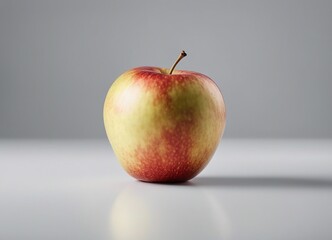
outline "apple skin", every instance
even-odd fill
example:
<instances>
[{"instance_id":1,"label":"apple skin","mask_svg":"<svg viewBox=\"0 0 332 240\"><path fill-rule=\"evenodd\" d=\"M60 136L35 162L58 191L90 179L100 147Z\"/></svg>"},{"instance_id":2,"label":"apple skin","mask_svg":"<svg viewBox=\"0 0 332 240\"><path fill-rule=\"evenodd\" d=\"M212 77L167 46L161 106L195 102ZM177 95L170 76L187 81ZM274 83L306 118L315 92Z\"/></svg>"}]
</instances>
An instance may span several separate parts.
<instances>
[{"instance_id":1,"label":"apple skin","mask_svg":"<svg viewBox=\"0 0 332 240\"><path fill-rule=\"evenodd\" d=\"M184 182L196 176L208 163L212 157L219 143L224 131L226 119L225 105L222 95L215 82L205 75L191 71L175 70L172 74L168 74L169 69L154 67L140 67L129 70L118 77L109 90L105 99L103 115L106 132L115 154L123 168L132 176L139 180L149 182Z\"/></svg>"}]
</instances>

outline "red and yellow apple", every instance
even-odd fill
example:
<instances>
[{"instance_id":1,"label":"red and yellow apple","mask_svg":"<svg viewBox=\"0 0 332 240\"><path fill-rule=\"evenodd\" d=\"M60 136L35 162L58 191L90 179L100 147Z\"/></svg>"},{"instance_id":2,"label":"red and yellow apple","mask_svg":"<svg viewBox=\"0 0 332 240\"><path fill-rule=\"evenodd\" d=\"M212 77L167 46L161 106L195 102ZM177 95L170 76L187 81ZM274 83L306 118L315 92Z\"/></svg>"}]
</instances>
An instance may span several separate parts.
<instances>
[{"instance_id":1,"label":"red and yellow apple","mask_svg":"<svg viewBox=\"0 0 332 240\"><path fill-rule=\"evenodd\" d=\"M208 163L212 157L221 139L225 126L226 117L224 100L215 82L208 77L200 73L174 69L176 64L186 55L183 51L171 70L157 67L139 67L129 70L118 77L109 90L105 99L103 115L106 132L115 154L123 168L132 176L138 180L150 182L183 182L195 177Z\"/></svg>"}]
</instances>

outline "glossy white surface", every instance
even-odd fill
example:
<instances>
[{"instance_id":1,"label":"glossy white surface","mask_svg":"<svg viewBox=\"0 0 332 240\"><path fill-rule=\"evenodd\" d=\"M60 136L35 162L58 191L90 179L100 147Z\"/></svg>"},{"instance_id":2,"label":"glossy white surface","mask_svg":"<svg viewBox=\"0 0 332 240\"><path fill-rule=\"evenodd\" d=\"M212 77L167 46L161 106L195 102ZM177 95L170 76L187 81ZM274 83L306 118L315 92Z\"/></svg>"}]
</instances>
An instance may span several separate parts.
<instances>
[{"instance_id":1,"label":"glossy white surface","mask_svg":"<svg viewBox=\"0 0 332 240\"><path fill-rule=\"evenodd\" d=\"M256 239L332 239L332 140L231 140L226 139L222 143L211 162L201 174L190 182L179 185L148 184L136 181L127 175L118 164L107 141L11 141L0 140L0 239L8 240L15 239L35 240L62 239L80 240L127 239Z\"/></svg>"}]
</instances>

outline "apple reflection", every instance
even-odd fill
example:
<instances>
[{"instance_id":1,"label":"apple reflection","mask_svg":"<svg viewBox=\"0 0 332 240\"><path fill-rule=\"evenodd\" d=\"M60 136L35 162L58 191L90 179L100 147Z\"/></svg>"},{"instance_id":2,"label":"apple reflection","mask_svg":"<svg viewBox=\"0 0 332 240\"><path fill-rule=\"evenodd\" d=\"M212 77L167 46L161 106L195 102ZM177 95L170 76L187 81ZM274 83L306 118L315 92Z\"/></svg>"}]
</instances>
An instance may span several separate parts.
<instances>
[{"instance_id":1,"label":"apple reflection","mask_svg":"<svg viewBox=\"0 0 332 240\"><path fill-rule=\"evenodd\" d=\"M162 185L148 184L135 182L119 193L112 205L110 219L110 232L112 239L120 240L160 239L230 239L230 223L226 214L220 203L211 192L206 191L190 186Z\"/></svg>"}]
</instances>

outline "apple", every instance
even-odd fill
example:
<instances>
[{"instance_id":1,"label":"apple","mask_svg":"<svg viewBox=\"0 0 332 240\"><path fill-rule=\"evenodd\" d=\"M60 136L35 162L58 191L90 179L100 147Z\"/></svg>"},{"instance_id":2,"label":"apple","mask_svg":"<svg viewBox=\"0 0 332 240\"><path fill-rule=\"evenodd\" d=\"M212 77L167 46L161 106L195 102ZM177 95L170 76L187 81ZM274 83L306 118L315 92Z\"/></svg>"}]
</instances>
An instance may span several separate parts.
<instances>
[{"instance_id":1,"label":"apple","mask_svg":"<svg viewBox=\"0 0 332 240\"><path fill-rule=\"evenodd\" d=\"M174 70L177 64L186 54L183 50L178 59L170 69L155 67L138 67L127 71L117 78L108 91L104 104L103 115L106 132L115 154L123 168L132 176L139 180L149 182L184 182L196 176L208 163L212 157L220 141L224 131L226 118L225 104L222 95L215 82L203 74L191 71L179 70Z\"/></svg>"}]
</instances>

